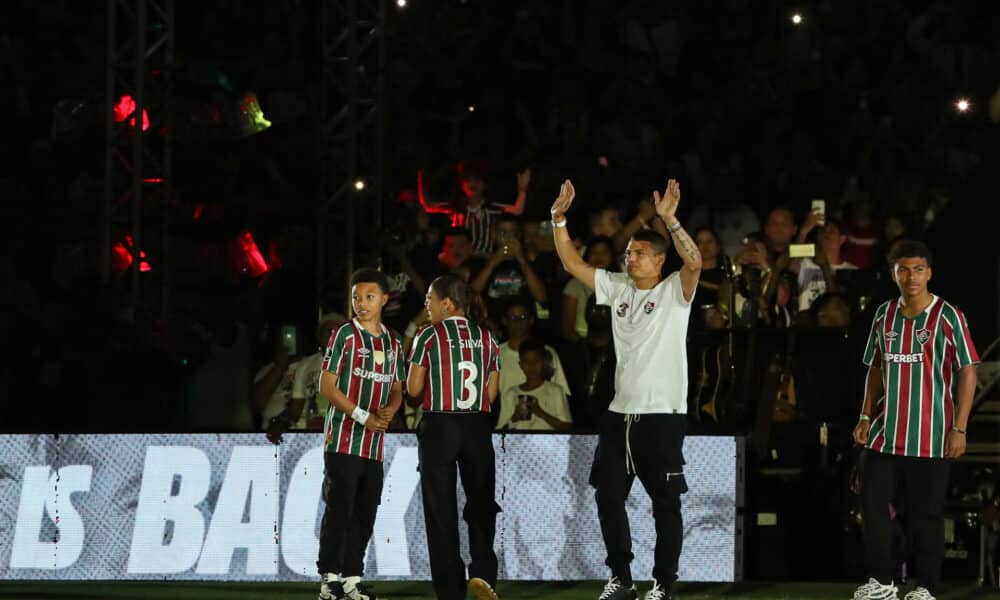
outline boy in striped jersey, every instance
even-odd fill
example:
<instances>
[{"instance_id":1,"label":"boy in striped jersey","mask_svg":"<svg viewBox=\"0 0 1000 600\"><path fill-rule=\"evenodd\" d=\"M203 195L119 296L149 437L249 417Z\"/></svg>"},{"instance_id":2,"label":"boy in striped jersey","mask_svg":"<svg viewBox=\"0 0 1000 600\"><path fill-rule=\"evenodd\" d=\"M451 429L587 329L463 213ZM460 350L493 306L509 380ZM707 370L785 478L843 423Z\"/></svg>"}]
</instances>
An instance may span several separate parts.
<instances>
[{"instance_id":1,"label":"boy in striped jersey","mask_svg":"<svg viewBox=\"0 0 1000 600\"><path fill-rule=\"evenodd\" d=\"M499 361L498 345L488 329L478 324L477 298L468 284L457 275L449 274L436 279L428 290L426 305L431 323L417 332L411 350L407 387L411 405L423 403L424 415L417 428L421 486L433 584L437 597L442 600L461 600L470 592L481 600L494 600L499 561L493 548L498 507L495 501L495 462L492 438L491 403L497 398ZM456 491L458 470L467 501L462 515L468 526L469 551L468 584L459 545Z\"/></svg>"},{"instance_id":2,"label":"boy in striped jersey","mask_svg":"<svg viewBox=\"0 0 1000 600\"><path fill-rule=\"evenodd\" d=\"M871 579L855 591L854 600L895 600L897 589L892 582L896 566L893 559L889 505L900 499L904 509L910 553L915 556L917 588L905 595L905 600L933 600L933 591L939 582L944 552L943 508L949 470L948 460L960 457L966 450L966 429L976 385L976 364L979 358L962 312L926 289L932 273L930 250L922 243L909 241L898 244L891 259L893 275L902 296L881 305L876 311L863 361L869 368L862 411L853 435L856 442L864 446L861 494L866 564Z\"/></svg>"},{"instance_id":3,"label":"boy in striped jersey","mask_svg":"<svg viewBox=\"0 0 1000 600\"><path fill-rule=\"evenodd\" d=\"M381 312L388 299L388 283L384 274L372 269L361 269L352 276L352 306L355 318L334 330L325 353L319 391L330 403L325 422L325 471L323 495L326 506L322 522L317 566L322 578L320 600L342 599L367 600L375 596L360 586L365 551L372 533L383 484L383 434L401 404L404 363L399 336L381 323Z\"/></svg>"}]
</instances>

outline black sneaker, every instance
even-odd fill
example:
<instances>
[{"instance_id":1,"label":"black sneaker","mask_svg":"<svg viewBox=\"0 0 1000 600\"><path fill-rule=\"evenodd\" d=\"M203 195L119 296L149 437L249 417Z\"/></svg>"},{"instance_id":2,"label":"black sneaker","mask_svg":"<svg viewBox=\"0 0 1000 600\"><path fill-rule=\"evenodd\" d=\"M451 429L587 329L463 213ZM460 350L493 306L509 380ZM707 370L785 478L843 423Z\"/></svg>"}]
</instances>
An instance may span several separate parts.
<instances>
[{"instance_id":1,"label":"black sneaker","mask_svg":"<svg viewBox=\"0 0 1000 600\"><path fill-rule=\"evenodd\" d=\"M598 600L637 600L637 590L634 584L629 587L625 587L615 575L609 578Z\"/></svg>"}]
</instances>

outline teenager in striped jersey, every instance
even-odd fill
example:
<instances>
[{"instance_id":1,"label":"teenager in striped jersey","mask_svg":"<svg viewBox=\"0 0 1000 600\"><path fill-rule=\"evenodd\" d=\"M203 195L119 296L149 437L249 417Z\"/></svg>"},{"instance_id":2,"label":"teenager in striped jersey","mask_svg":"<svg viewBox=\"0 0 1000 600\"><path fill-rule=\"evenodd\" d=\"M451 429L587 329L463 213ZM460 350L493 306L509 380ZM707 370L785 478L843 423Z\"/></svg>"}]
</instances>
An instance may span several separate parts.
<instances>
[{"instance_id":1,"label":"teenager in striped jersey","mask_svg":"<svg viewBox=\"0 0 1000 600\"><path fill-rule=\"evenodd\" d=\"M901 296L885 303L876 310L863 361L869 368L862 411L853 435L856 442L864 446L861 494L866 569L871 577L854 595L855 600L896 600L897 590L892 581L896 568L892 551L892 531L889 505L901 500L904 507L909 551L915 557L916 587L905 596L905 600L931 600L940 579L944 550L943 512L950 460L962 456L966 448L966 429L976 385L976 363L980 362L962 311L928 291L927 284L932 274L932 255L924 243L908 241L897 244L890 261Z\"/></svg>"},{"instance_id":2,"label":"teenager in striped jersey","mask_svg":"<svg viewBox=\"0 0 1000 600\"><path fill-rule=\"evenodd\" d=\"M493 401L498 397L499 350L497 342L488 329L475 321L481 317L478 299L467 282L456 275L448 274L434 280L427 294L426 307L431 322L416 333L411 351L407 387L411 405L423 404L424 415L417 428L422 493L432 578L437 598L444 600L460 600L470 593L483 600L496 599L495 588L499 564L494 549L496 515L500 509L495 500L495 467L490 412ZM468 567L469 580L466 584L466 569L460 553L456 488L458 471L467 497L463 517L468 526L471 562Z\"/></svg>"},{"instance_id":3,"label":"teenager in striped jersey","mask_svg":"<svg viewBox=\"0 0 1000 600\"><path fill-rule=\"evenodd\" d=\"M324 357L318 390L330 403L324 427L325 439L323 497L326 505L322 521L317 566L322 579L319 600L345 599L358 600L375 599L374 594L360 586L364 563L364 554L372 533L383 485L383 434L402 402L402 383L404 376L404 361L400 337L381 323L382 310L388 299L388 283L384 274L372 269L361 269L352 276L352 306L355 317L332 332Z\"/></svg>"}]
</instances>

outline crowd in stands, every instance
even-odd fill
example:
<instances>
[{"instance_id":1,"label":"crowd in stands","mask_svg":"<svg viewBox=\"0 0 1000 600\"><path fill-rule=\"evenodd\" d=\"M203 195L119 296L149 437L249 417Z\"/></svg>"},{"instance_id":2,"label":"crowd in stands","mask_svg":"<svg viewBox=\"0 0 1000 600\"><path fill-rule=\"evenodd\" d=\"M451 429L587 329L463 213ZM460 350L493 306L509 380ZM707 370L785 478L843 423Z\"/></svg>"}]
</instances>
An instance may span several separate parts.
<instances>
[{"instance_id":1,"label":"crowd in stands","mask_svg":"<svg viewBox=\"0 0 1000 600\"><path fill-rule=\"evenodd\" d=\"M833 331L832 361L854 363L854 328L866 329L872 309L896 292L884 262L895 241L925 238L942 258L990 247L991 208L975 209L995 193L1000 107L1000 19L991 2L818 1L802 3L796 24L786 2L650 0L630 2L495 3L471 1L410 4L389 16L386 31L386 190L381 231L372 227L368 203L359 208L354 266L379 265L389 278L392 295L383 318L408 341L426 318L422 306L428 283L441 273L458 272L480 293L488 309L488 325L503 342L499 430L591 431L613 393L614 356L608 307L596 306L592 292L567 276L554 253L548 210L562 180L571 178L578 192L568 228L591 265L617 271L629 238L653 219L652 191L675 177L684 185L681 220L695 236L704 264L691 321L692 391L702 349L730 331ZM343 301L316 287L316 202L319 185L315 115L320 51L312 3L254 4L216 0L193 12L178 6L178 90L202 102L221 102L252 88L273 127L250 138L176 139L173 190L165 236L149 229L144 302L134 303L127 267L101 279L104 16L76 2L6 2L0 32L0 103L8 119L1 185L8 210L1 263L6 351L0 381L6 396L36 408L14 428L33 430L259 430L289 403L300 408L300 427L317 428L326 409L314 388L328 331L348 317ZM268 269L250 275L239 239L247 231L258 243ZM393 426L410 430L421 415L407 411ZM964 282L940 279L961 300ZM971 111L956 110L958 97L971 98ZM991 312L969 305L971 318Z\"/></svg>"}]
</instances>

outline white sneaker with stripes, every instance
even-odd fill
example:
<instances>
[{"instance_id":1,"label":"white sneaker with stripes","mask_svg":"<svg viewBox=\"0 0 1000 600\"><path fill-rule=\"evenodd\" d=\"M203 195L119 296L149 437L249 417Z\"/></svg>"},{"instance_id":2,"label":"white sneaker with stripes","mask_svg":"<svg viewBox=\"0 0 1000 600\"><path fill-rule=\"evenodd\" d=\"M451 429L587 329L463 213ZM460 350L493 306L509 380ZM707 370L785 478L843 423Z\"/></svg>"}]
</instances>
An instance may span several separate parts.
<instances>
[{"instance_id":1,"label":"white sneaker with stripes","mask_svg":"<svg viewBox=\"0 0 1000 600\"><path fill-rule=\"evenodd\" d=\"M897 593L897 589L891 582L886 585L880 584L875 578L870 578L868 583L862 585L854 592L853 600L899 600Z\"/></svg>"},{"instance_id":2,"label":"white sneaker with stripes","mask_svg":"<svg viewBox=\"0 0 1000 600\"><path fill-rule=\"evenodd\" d=\"M652 587L644 596L644 600L671 600L671 597L668 591L660 586L658 582L654 578Z\"/></svg>"},{"instance_id":3,"label":"white sneaker with stripes","mask_svg":"<svg viewBox=\"0 0 1000 600\"><path fill-rule=\"evenodd\" d=\"M925 588L921 587L916 587L915 589L908 593L904 596L904 600L936 600L934 596Z\"/></svg>"}]
</instances>

